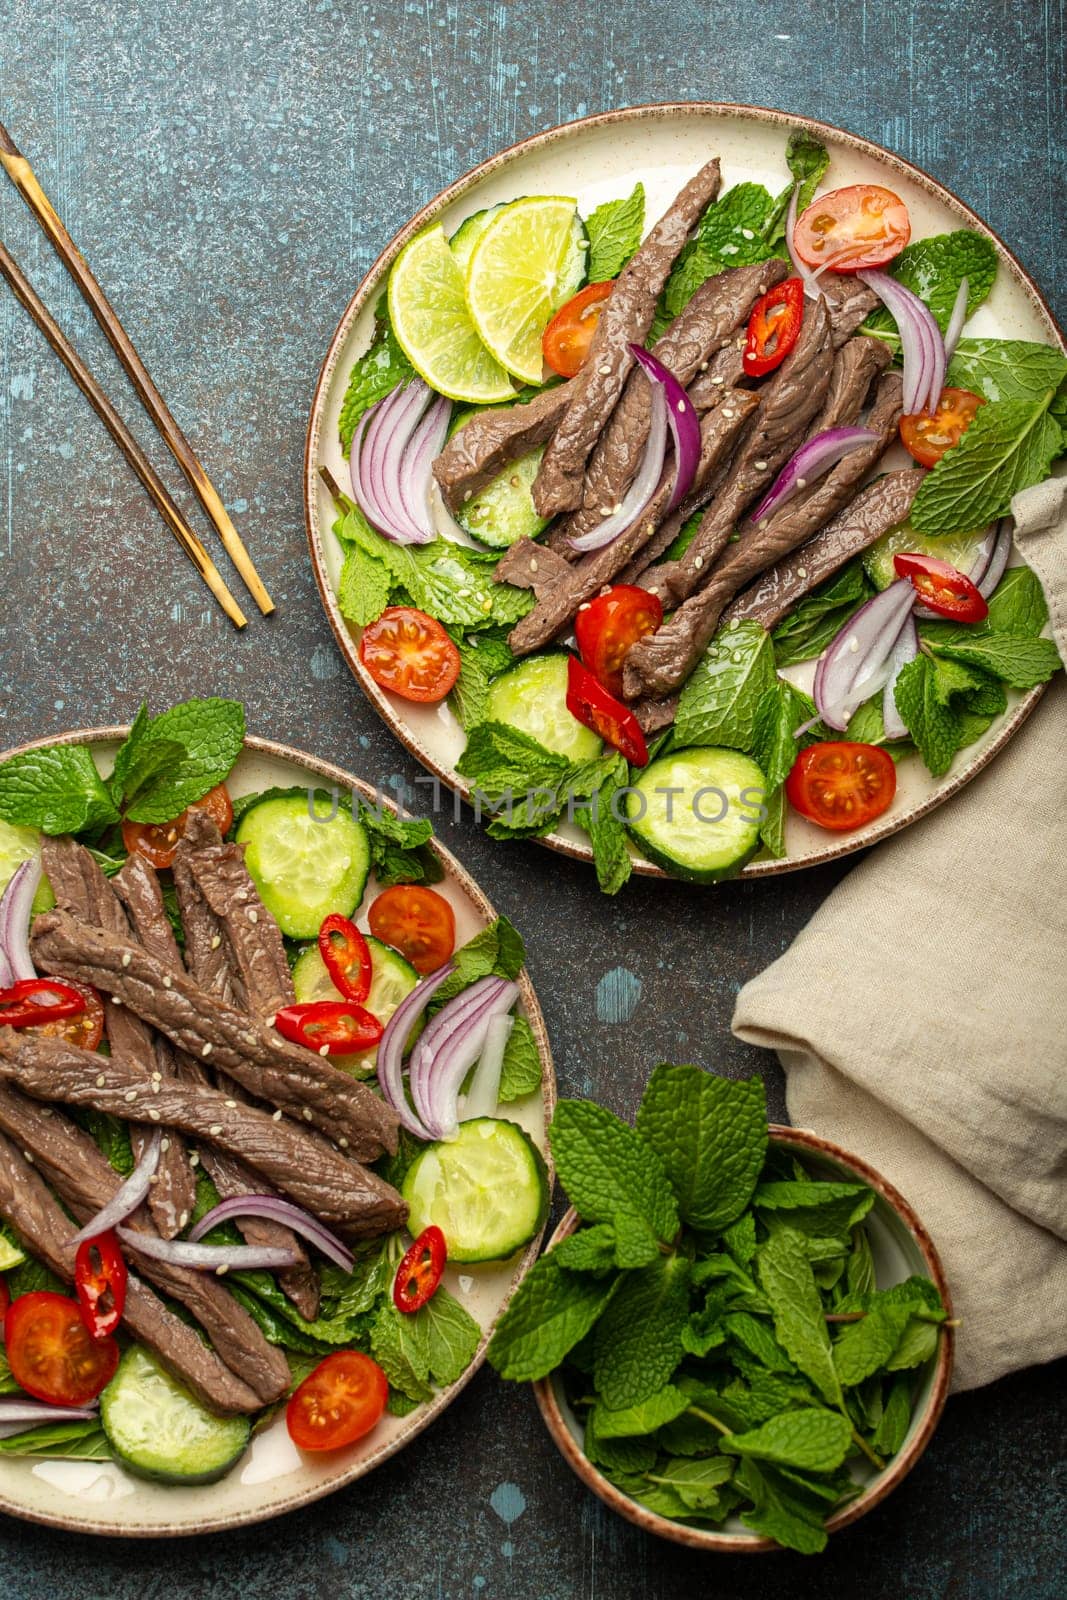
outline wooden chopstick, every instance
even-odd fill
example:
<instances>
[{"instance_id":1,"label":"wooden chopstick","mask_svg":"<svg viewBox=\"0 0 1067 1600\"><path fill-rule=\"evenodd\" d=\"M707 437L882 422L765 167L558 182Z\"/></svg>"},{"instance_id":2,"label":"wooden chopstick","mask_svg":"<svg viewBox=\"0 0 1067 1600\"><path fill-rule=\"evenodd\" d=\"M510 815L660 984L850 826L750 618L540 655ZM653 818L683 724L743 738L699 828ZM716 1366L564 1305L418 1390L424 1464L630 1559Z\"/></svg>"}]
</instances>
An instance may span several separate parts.
<instances>
[{"instance_id":1,"label":"wooden chopstick","mask_svg":"<svg viewBox=\"0 0 1067 1600\"><path fill-rule=\"evenodd\" d=\"M4 245L0 241L0 271L107 428L153 501L163 519L235 626L243 629L247 620L200 540L187 523L148 459L67 338L53 318Z\"/></svg>"},{"instance_id":2,"label":"wooden chopstick","mask_svg":"<svg viewBox=\"0 0 1067 1600\"><path fill-rule=\"evenodd\" d=\"M220 536L225 549L263 614L269 614L276 609L221 499L192 448L168 408L106 296L39 183L27 159L21 154L6 128L0 122L0 163L26 202L96 318L142 402Z\"/></svg>"}]
</instances>

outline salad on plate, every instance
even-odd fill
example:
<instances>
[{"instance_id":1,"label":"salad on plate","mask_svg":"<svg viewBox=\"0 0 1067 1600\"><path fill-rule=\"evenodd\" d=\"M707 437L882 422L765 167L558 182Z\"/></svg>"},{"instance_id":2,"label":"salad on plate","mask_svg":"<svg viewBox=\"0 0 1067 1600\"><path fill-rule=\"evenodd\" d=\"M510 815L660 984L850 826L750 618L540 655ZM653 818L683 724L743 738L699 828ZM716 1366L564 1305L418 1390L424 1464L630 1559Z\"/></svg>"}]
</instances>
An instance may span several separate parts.
<instances>
[{"instance_id":1,"label":"salad on plate","mask_svg":"<svg viewBox=\"0 0 1067 1600\"><path fill-rule=\"evenodd\" d=\"M299 1451L338 1451L375 1430L385 1412L407 1416L464 1375L482 1341L482 1326L443 1280L448 1265L508 1261L538 1236L548 1212L549 1180L540 1149L508 1109L541 1090L542 1056L519 999L523 941L503 917L457 947L453 905L432 885L443 874L428 824L358 798L302 787L231 795L227 782L245 743L241 705L212 698L179 705L152 718L143 706L107 771L86 744L33 747L0 764L0 1454L111 1460L133 1474L176 1485L209 1483L229 1471L279 1410Z\"/></svg>"},{"instance_id":2,"label":"salad on plate","mask_svg":"<svg viewBox=\"0 0 1067 1600\"><path fill-rule=\"evenodd\" d=\"M343 560L336 596L370 678L398 701L447 705L467 737L455 769L500 839L548 835L565 819L587 830L602 889L617 892L638 854L680 877L706 883L736 874L756 853L782 858L788 810L835 834L859 829L893 807L900 760L919 761L937 778L1017 700L1059 668L1040 585L1012 548L1011 499L1049 475L1065 448L1067 356L1031 340L968 337L966 324L991 291L999 267L994 242L972 229L914 238L907 206L892 190L872 182L833 188L827 149L810 132L788 138L781 187L724 182L718 159L708 160L649 229L643 185L583 216L567 195L525 195L474 213L448 238L439 222L414 236L393 261L370 348L354 363L338 421L349 481L330 481Z\"/></svg>"}]
</instances>

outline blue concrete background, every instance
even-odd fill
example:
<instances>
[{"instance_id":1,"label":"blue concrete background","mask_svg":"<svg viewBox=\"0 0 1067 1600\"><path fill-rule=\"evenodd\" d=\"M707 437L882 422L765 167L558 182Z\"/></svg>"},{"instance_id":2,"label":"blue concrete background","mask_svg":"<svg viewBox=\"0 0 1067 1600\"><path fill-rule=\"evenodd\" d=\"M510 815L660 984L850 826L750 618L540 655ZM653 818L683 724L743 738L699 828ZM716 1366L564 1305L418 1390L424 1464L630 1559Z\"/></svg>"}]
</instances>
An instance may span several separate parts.
<instances>
[{"instance_id":1,"label":"blue concrete background","mask_svg":"<svg viewBox=\"0 0 1067 1600\"><path fill-rule=\"evenodd\" d=\"M349 680L318 604L301 529L300 469L309 396L329 337L361 274L401 222L443 185L506 143L558 122L625 103L707 98L776 106L824 118L891 146L943 179L1010 241L1064 321L1064 20L1061 0L991 3L734 0L655 7L632 1L361 4L314 0L68 0L61 8L1 0L0 114L33 162L223 494L280 608L235 637L164 533L139 487L12 297L0 289L0 748L32 734L128 718L137 703L219 691L244 698L251 727L378 777L416 773ZM530 1397L483 1372L430 1434L368 1481L275 1525L173 1547L95 1542L0 1519L0 1583L5 1600L283 1597L287 1600L673 1599L678 1594L885 1600L1055 1600L1063 1595L1063 1412L1056 1372L1040 1369L952 1402L929 1455L887 1506L834 1540L824 1559L704 1560L650 1540L607 1514L573 1479L544 1434ZM735 990L782 950L847 867L706 893L637 883L616 903L598 901L586 871L535 847L492 845L466 816L443 834L525 932L566 1091L595 1094L629 1114L652 1063L663 1056L764 1073L780 1114L781 1081L765 1058L728 1037ZM33 278L167 476L186 495L77 295L12 189L0 184L0 235Z\"/></svg>"}]
</instances>

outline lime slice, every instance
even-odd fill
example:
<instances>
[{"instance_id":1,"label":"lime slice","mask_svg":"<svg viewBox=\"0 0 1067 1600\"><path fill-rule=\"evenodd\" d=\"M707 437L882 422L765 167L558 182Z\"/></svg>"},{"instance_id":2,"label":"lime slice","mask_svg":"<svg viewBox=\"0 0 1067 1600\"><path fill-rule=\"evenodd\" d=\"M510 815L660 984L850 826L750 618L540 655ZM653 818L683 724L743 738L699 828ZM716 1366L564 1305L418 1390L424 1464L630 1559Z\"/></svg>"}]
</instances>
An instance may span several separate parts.
<instances>
[{"instance_id":1,"label":"lime slice","mask_svg":"<svg viewBox=\"0 0 1067 1600\"><path fill-rule=\"evenodd\" d=\"M396 337L415 370L435 390L451 399L477 403L494 403L514 397L514 389L507 374L483 345L468 313L462 275L452 255L442 227L438 224L412 239L401 252L391 270L388 289L389 316Z\"/></svg>"},{"instance_id":2,"label":"lime slice","mask_svg":"<svg viewBox=\"0 0 1067 1600\"><path fill-rule=\"evenodd\" d=\"M12 825L0 818L0 894L5 889L20 864L39 853L41 845L41 835L36 828ZM46 877L43 876L33 901L32 910L33 915L49 910L55 905L55 898Z\"/></svg>"},{"instance_id":3,"label":"lime slice","mask_svg":"<svg viewBox=\"0 0 1067 1600\"><path fill-rule=\"evenodd\" d=\"M542 336L549 319L576 289L576 265L583 266L583 253L576 249L576 202L568 197L524 197L502 208L473 244L466 275L467 301L473 322L485 345L507 370L528 383L539 384L543 378Z\"/></svg>"},{"instance_id":4,"label":"lime slice","mask_svg":"<svg viewBox=\"0 0 1067 1600\"><path fill-rule=\"evenodd\" d=\"M978 551L985 536L985 529L948 535L928 535L916 532L908 519L882 536L864 552L863 563L871 580L880 591L887 588L898 578L893 559L897 553L912 552L939 557L963 573L969 572L977 559Z\"/></svg>"},{"instance_id":5,"label":"lime slice","mask_svg":"<svg viewBox=\"0 0 1067 1600\"><path fill-rule=\"evenodd\" d=\"M470 256L475 244L495 217L503 207L498 205L479 211L466 219L449 239L449 245L460 271L465 275Z\"/></svg>"},{"instance_id":6,"label":"lime slice","mask_svg":"<svg viewBox=\"0 0 1067 1600\"><path fill-rule=\"evenodd\" d=\"M13 1236L4 1225L0 1224L0 1271L7 1271L19 1265L26 1260L26 1255Z\"/></svg>"}]
</instances>

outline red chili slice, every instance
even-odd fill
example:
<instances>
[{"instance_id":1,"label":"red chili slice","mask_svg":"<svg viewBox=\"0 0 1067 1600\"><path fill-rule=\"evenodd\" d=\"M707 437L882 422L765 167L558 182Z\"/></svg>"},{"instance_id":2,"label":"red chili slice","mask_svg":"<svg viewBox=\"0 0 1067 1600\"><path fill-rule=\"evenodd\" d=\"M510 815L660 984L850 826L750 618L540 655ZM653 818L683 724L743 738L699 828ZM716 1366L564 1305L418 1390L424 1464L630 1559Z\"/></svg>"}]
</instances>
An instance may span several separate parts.
<instances>
[{"instance_id":1,"label":"red chili slice","mask_svg":"<svg viewBox=\"0 0 1067 1600\"><path fill-rule=\"evenodd\" d=\"M345 998L357 1002L363 1002L369 993L372 973L372 962L369 947L363 935L349 919L337 912L328 916L321 925L318 937L319 950L334 985Z\"/></svg>"},{"instance_id":2,"label":"red chili slice","mask_svg":"<svg viewBox=\"0 0 1067 1600\"><path fill-rule=\"evenodd\" d=\"M56 980L35 978L20 980L0 994L0 1025L21 1028L59 1020L76 1015L86 1010L86 998L72 986Z\"/></svg>"},{"instance_id":3,"label":"red chili slice","mask_svg":"<svg viewBox=\"0 0 1067 1600\"><path fill-rule=\"evenodd\" d=\"M125 1303L128 1273L115 1234L110 1230L100 1235L83 1241L78 1248L75 1260L75 1289L85 1327L95 1341L115 1333L120 1322Z\"/></svg>"},{"instance_id":4,"label":"red chili slice","mask_svg":"<svg viewBox=\"0 0 1067 1600\"><path fill-rule=\"evenodd\" d=\"M419 1310L434 1294L440 1283L447 1260L447 1247L444 1234L438 1226L430 1225L419 1235L401 1260L393 1286L393 1302L401 1312L409 1313Z\"/></svg>"},{"instance_id":5,"label":"red chili slice","mask_svg":"<svg viewBox=\"0 0 1067 1600\"><path fill-rule=\"evenodd\" d=\"M358 1003L347 1001L322 1001L290 1006L279 1011L274 1018L274 1026L283 1037L317 1053L329 1055L357 1053L375 1047L381 1039L384 1029L379 1020Z\"/></svg>"},{"instance_id":6,"label":"red chili slice","mask_svg":"<svg viewBox=\"0 0 1067 1600\"><path fill-rule=\"evenodd\" d=\"M792 277L773 287L757 301L750 316L743 358L743 370L749 377L763 376L778 367L795 344L801 330L804 298L803 281L798 277Z\"/></svg>"},{"instance_id":7,"label":"red chili slice","mask_svg":"<svg viewBox=\"0 0 1067 1600\"><path fill-rule=\"evenodd\" d=\"M979 622L988 615L988 604L971 579L941 559L918 553L903 552L894 556L894 566L898 576L909 579L923 604L940 615L964 623Z\"/></svg>"},{"instance_id":8,"label":"red chili slice","mask_svg":"<svg viewBox=\"0 0 1067 1600\"><path fill-rule=\"evenodd\" d=\"M641 767L647 765L649 758L644 735L632 711L609 693L577 658L572 656L568 663L567 708L576 719L595 732L607 743L622 753L631 764Z\"/></svg>"}]
</instances>

